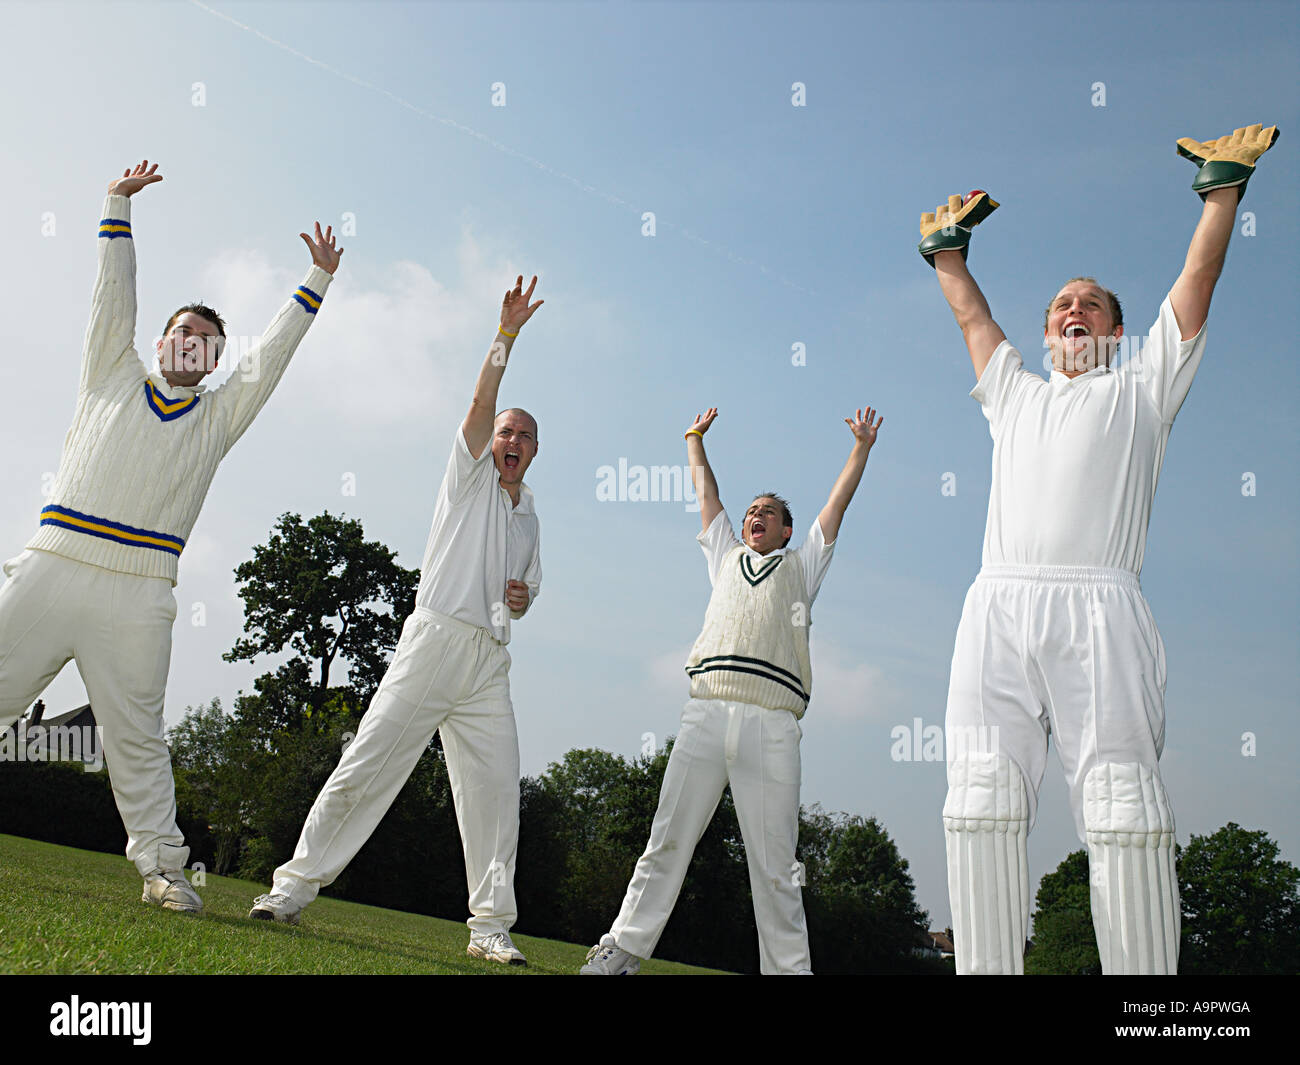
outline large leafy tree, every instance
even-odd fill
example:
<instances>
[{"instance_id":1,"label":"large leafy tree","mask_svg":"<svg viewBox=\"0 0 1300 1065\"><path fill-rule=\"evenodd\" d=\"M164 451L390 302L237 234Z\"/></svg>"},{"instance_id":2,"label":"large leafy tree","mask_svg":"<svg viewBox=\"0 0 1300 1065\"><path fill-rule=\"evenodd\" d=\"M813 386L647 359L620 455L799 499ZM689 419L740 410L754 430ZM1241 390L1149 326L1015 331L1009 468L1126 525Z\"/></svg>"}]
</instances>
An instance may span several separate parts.
<instances>
[{"instance_id":1,"label":"large leafy tree","mask_svg":"<svg viewBox=\"0 0 1300 1065\"><path fill-rule=\"evenodd\" d=\"M304 522L299 514L282 515L266 544L255 546L253 556L234 570L245 606L245 635L224 656L227 661L249 660L289 649L297 654L270 682L265 676L259 686L279 689L268 696L271 718L290 728L296 724L295 701L304 700L312 710L323 706L330 696L332 670L343 659L349 666L347 693L353 702L366 706L381 680L406 615L412 610L420 573L397 564L394 553L377 541L366 541L361 522L325 513Z\"/></svg>"},{"instance_id":2,"label":"large leafy tree","mask_svg":"<svg viewBox=\"0 0 1300 1065\"><path fill-rule=\"evenodd\" d=\"M1231 822L1209 836L1193 836L1180 855L1178 866L1183 913L1180 972L1194 974L1244 974L1295 973L1300 959L1300 869L1279 857L1279 847L1263 830L1251 831Z\"/></svg>"},{"instance_id":3,"label":"large leafy tree","mask_svg":"<svg viewBox=\"0 0 1300 1065\"><path fill-rule=\"evenodd\" d=\"M799 852L806 879L804 897L814 969L826 974L919 971L932 968L914 956L925 941L927 914L916 904L909 866L882 825L876 819L846 814L828 814L816 805L801 811Z\"/></svg>"},{"instance_id":4,"label":"large leafy tree","mask_svg":"<svg viewBox=\"0 0 1300 1065\"><path fill-rule=\"evenodd\" d=\"M1088 854L1083 849L1070 853L1054 871L1043 876L1037 893L1033 922L1033 945L1024 958L1026 974L1101 974L1101 966L1091 914Z\"/></svg>"}]
</instances>

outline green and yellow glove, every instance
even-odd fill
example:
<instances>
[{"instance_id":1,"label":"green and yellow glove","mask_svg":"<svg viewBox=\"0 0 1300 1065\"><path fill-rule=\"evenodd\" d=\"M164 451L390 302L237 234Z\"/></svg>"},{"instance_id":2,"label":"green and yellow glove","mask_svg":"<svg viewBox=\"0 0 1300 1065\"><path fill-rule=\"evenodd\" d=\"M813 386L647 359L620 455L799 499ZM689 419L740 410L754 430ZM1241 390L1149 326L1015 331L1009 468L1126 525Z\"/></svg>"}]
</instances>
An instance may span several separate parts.
<instances>
[{"instance_id":1,"label":"green and yellow glove","mask_svg":"<svg viewBox=\"0 0 1300 1065\"><path fill-rule=\"evenodd\" d=\"M964 262L967 258L971 229L990 215L1000 205L983 190L973 190L964 197L957 195L950 196L946 205L940 204L934 212L922 214L920 223L921 241L917 249L930 265L934 268L934 254L948 250L960 250Z\"/></svg>"},{"instance_id":2,"label":"green and yellow glove","mask_svg":"<svg viewBox=\"0 0 1300 1065\"><path fill-rule=\"evenodd\" d=\"M1231 136L1226 135L1213 141L1199 142L1191 138L1180 138L1177 143L1177 153L1199 165L1199 171L1192 187L1204 199L1209 191L1240 185L1239 200L1244 197L1245 187L1255 168L1255 162L1277 139L1279 132L1275 125L1266 129L1257 124L1235 130Z\"/></svg>"}]
</instances>

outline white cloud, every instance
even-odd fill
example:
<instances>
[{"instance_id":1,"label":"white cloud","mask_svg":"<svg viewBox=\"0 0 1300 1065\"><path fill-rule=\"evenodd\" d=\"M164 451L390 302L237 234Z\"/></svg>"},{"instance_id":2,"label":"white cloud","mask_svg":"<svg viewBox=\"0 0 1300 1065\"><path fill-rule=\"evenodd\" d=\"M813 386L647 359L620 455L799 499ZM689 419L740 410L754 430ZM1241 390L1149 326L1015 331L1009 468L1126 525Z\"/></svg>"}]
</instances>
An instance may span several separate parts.
<instances>
[{"instance_id":1,"label":"white cloud","mask_svg":"<svg viewBox=\"0 0 1300 1065\"><path fill-rule=\"evenodd\" d=\"M302 410L310 410L313 419L352 428L390 426L408 418L442 421L461 412L492 334L498 295L518 271L508 259L488 256L468 228L461 231L455 287L442 283L425 265L403 260L372 271L362 262L354 272L345 267L327 294L320 321L313 324L288 380ZM209 300L225 316L232 341L245 349L283 303L283 296L302 280L297 270L274 267L258 252L239 250L221 253L204 268L202 276ZM231 358L224 374L214 375L211 387L218 387L236 365Z\"/></svg>"},{"instance_id":2,"label":"white cloud","mask_svg":"<svg viewBox=\"0 0 1300 1065\"><path fill-rule=\"evenodd\" d=\"M650 689L649 695L657 702L684 703L688 695L688 681L684 669L693 642L665 651L651 658L647 666L648 681Z\"/></svg>"},{"instance_id":3,"label":"white cloud","mask_svg":"<svg viewBox=\"0 0 1300 1065\"><path fill-rule=\"evenodd\" d=\"M903 701L902 694L887 678L890 674L885 668L862 659L859 655L818 638L813 649L813 690L809 710L818 717L841 721L892 721Z\"/></svg>"}]
</instances>

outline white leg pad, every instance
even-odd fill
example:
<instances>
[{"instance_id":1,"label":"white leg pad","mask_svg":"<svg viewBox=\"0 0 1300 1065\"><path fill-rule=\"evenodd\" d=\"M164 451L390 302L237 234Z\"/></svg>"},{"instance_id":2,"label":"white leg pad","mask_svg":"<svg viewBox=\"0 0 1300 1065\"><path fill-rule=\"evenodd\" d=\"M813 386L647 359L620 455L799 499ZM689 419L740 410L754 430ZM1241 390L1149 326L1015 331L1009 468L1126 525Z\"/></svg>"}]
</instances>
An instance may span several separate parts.
<instances>
[{"instance_id":1,"label":"white leg pad","mask_svg":"<svg viewBox=\"0 0 1300 1065\"><path fill-rule=\"evenodd\" d=\"M1001 754L963 753L948 764L949 789L943 811L950 897L958 974L1021 974L1029 919L1029 896L1027 852L1028 802L1024 778L1015 764Z\"/></svg>"},{"instance_id":2,"label":"white leg pad","mask_svg":"<svg viewBox=\"0 0 1300 1065\"><path fill-rule=\"evenodd\" d=\"M1091 906L1103 972L1107 974L1173 974L1177 971L1181 918L1175 860L1175 829L1171 808L1157 769L1136 763L1105 763L1092 768L1085 777L1083 810L1090 864Z\"/></svg>"}]
</instances>

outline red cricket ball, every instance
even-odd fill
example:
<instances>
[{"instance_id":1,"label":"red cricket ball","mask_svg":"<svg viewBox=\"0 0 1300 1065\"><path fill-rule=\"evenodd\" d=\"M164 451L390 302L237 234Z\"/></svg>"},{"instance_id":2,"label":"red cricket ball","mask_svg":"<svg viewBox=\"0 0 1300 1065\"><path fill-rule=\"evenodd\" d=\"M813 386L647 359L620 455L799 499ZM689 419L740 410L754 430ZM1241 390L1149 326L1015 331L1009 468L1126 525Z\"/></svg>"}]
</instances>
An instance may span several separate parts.
<instances>
[{"instance_id":1,"label":"red cricket ball","mask_svg":"<svg viewBox=\"0 0 1300 1065\"><path fill-rule=\"evenodd\" d=\"M966 194L963 199L963 205L969 202L979 195L987 195L986 190L976 189Z\"/></svg>"}]
</instances>

